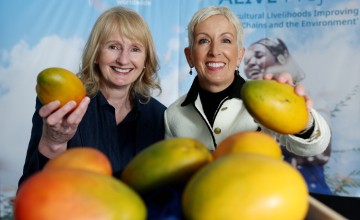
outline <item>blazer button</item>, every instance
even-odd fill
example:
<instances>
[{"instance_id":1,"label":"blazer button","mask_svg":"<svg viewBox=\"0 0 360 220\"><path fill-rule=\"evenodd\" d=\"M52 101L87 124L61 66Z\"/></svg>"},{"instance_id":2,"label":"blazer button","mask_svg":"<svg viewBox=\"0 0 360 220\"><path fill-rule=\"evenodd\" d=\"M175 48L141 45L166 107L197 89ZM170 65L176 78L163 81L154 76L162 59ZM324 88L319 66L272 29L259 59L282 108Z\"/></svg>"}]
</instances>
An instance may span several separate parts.
<instances>
[{"instance_id":1,"label":"blazer button","mask_svg":"<svg viewBox=\"0 0 360 220\"><path fill-rule=\"evenodd\" d=\"M221 129L217 127L217 128L214 129L214 133L216 134L220 134L221 133Z\"/></svg>"}]
</instances>

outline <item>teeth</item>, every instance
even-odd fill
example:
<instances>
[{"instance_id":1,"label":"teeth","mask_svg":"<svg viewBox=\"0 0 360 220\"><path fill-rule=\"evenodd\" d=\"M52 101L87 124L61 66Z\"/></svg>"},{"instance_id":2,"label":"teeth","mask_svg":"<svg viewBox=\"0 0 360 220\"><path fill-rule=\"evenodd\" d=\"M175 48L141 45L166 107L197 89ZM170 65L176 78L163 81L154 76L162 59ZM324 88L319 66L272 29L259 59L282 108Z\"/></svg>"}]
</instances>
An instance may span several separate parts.
<instances>
[{"instance_id":1,"label":"teeth","mask_svg":"<svg viewBox=\"0 0 360 220\"><path fill-rule=\"evenodd\" d=\"M216 68L217 67L221 67L225 65L224 63L208 63L207 66Z\"/></svg>"},{"instance_id":2,"label":"teeth","mask_svg":"<svg viewBox=\"0 0 360 220\"><path fill-rule=\"evenodd\" d=\"M130 70L129 69L125 69L117 68L114 67L113 69L118 72L123 73L128 73Z\"/></svg>"}]
</instances>

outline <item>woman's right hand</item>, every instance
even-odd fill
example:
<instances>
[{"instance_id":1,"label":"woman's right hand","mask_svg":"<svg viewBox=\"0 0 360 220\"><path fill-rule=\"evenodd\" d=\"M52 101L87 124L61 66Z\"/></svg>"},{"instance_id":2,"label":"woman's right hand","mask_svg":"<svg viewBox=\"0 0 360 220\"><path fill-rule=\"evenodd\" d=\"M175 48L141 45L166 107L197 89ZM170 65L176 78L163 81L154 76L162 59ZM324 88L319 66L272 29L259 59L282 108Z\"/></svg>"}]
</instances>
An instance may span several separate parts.
<instances>
[{"instance_id":1,"label":"woman's right hand","mask_svg":"<svg viewBox=\"0 0 360 220\"><path fill-rule=\"evenodd\" d=\"M60 108L59 109L60 101L54 101L45 105L41 107L39 111L39 115L43 118L43 127L42 134L39 145L39 151L45 156L51 159L63 152L67 149L67 143L74 135L76 131L78 126L82 119L88 107L90 101L90 97L84 97L78 106L76 107L76 101L70 101Z\"/></svg>"}]
</instances>

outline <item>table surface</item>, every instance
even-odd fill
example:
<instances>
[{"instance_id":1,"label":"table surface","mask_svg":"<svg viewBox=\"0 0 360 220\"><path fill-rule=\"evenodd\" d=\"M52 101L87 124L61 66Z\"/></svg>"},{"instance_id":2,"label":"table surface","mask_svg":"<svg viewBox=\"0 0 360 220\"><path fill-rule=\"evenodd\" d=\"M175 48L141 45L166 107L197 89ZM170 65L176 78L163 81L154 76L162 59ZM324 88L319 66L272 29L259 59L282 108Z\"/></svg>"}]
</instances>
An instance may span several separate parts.
<instances>
[{"instance_id":1,"label":"table surface","mask_svg":"<svg viewBox=\"0 0 360 220\"><path fill-rule=\"evenodd\" d=\"M330 208L342 215L346 218L351 219L360 219L360 198L358 197L351 197L339 196L329 195L310 193L310 195Z\"/></svg>"}]
</instances>

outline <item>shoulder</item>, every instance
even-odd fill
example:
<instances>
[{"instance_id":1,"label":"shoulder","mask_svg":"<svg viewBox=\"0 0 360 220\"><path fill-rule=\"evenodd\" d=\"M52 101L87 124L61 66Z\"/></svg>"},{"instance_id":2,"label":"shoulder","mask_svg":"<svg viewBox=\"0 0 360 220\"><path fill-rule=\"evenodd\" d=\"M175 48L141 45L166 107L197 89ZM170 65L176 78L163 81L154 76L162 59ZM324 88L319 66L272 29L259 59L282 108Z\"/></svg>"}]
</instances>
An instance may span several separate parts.
<instances>
[{"instance_id":1,"label":"shoulder","mask_svg":"<svg viewBox=\"0 0 360 220\"><path fill-rule=\"evenodd\" d=\"M139 97L138 96L135 100L136 103L135 104L137 108L140 112L149 112L163 114L166 109L166 106L156 99L157 98L151 97L147 102L146 99Z\"/></svg>"},{"instance_id":2,"label":"shoulder","mask_svg":"<svg viewBox=\"0 0 360 220\"><path fill-rule=\"evenodd\" d=\"M175 116L184 110L188 106L181 106L181 105L184 101L186 97L186 95L184 95L182 96L176 100L171 104L168 107L165 112L166 117L171 116Z\"/></svg>"},{"instance_id":3,"label":"shoulder","mask_svg":"<svg viewBox=\"0 0 360 220\"><path fill-rule=\"evenodd\" d=\"M165 105L160 102L160 101L153 97L151 97L148 104L153 106L156 107L163 109L166 109Z\"/></svg>"},{"instance_id":4,"label":"shoulder","mask_svg":"<svg viewBox=\"0 0 360 220\"><path fill-rule=\"evenodd\" d=\"M180 97L172 103L171 103L166 111L171 111L178 108L179 107L181 107L181 105L184 101L187 95L186 94Z\"/></svg>"},{"instance_id":5,"label":"shoulder","mask_svg":"<svg viewBox=\"0 0 360 220\"><path fill-rule=\"evenodd\" d=\"M148 103L144 105L148 105L150 107L154 107L152 108L158 109L164 111L165 111L166 107L165 105L160 102L160 101L153 97L151 97Z\"/></svg>"}]
</instances>

